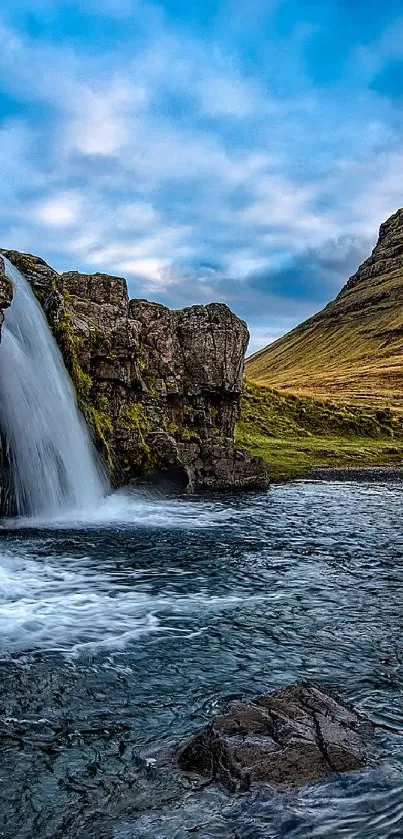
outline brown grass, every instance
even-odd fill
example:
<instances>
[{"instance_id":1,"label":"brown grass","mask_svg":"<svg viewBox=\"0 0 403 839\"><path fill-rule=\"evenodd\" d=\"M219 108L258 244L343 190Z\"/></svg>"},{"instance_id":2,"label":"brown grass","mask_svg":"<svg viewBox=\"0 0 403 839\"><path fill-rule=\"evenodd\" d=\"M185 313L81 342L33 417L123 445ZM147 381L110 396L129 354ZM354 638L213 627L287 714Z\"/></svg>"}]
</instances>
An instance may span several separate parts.
<instances>
[{"instance_id":1,"label":"brown grass","mask_svg":"<svg viewBox=\"0 0 403 839\"><path fill-rule=\"evenodd\" d=\"M399 212L387 222L388 232L381 237L372 256L342 290L336 299L317 314L280 339L257 353L246 362L246 375L249 380L282 390L323 399L369 404L390 405L403 410L403 211Z\"/></svg>"}]
</instances>

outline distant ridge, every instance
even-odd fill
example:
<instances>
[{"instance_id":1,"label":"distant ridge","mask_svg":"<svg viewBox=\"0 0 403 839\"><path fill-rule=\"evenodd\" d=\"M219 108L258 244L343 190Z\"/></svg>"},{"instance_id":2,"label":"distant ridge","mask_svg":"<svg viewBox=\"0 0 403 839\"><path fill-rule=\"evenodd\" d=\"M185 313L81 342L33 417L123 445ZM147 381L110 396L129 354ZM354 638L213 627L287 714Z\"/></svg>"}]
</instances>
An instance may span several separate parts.
<instances>
[{"instance_id":1,"label":"distant ridge","mask_svg":"<svg viewBox=\"0 0 403 839\"><path fill-rule=\"evenodd\" d=\"M358 402L383 405L387 404L403 408L403 209L400 209L380 227L379 238L372 254L349 280L337 297L321 311L272 344L252 356L246 363L246 378L254 382L294 393L339 401Z\"/></svg>"}]
</instances>

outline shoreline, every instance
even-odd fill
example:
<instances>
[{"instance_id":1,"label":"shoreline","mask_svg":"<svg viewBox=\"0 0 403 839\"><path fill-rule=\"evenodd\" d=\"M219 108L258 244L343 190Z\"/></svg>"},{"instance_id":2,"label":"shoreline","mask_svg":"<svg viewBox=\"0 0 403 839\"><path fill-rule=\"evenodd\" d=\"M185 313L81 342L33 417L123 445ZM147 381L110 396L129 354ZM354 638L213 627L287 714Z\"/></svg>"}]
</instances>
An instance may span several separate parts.
<instances>
[{"instance_id":1,"label":"shoreline","mask_svg":"<svg viewBox=\"0 0 403 839\"><path fill-rule=\"evenodd\" d=\"M307 479L347 482L350 481L368 483L386 482L390 483L403 482L403 466L377 466L372 466L352 467L313 467L307 476Z\"/></svg>"}]
</instances>

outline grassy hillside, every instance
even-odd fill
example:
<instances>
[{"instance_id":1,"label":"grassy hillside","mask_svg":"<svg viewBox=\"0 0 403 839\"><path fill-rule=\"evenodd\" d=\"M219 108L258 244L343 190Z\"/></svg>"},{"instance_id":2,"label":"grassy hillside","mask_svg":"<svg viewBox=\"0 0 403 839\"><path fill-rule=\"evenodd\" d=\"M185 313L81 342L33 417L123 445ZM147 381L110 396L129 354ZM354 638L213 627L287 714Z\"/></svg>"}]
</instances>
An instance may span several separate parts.
<instances>
[{"instance_id":1,"label":"grassy hillside","mask_svg":"<svg viewBox=\"0 0 403 839\"><path fill-rule=\"evenodd\" d=\"M403 209L399 211L381 226L378 243L371 256L348 282L336 299L322 311L280 339L254 355L247 361L246 374L248 380L298 394L359 404L388 405L403 409Z\"/></svg>"},{"instance_id":2,"label":"grassy hillside","mask_svg":"<svg viewBox=\"0 0 403 839\"><path fill-rule=\"evenodd\" d=\"M388 408L377 408L340 404L287 394L246 382L243 390L241 419L237 425L236 436L238 445L253 454L262 456L267 463L273 480L282 480L307 475L311 468L321 466L355 466L400 465L403 461L403 415Z\"/></svg>"}]
</instances>

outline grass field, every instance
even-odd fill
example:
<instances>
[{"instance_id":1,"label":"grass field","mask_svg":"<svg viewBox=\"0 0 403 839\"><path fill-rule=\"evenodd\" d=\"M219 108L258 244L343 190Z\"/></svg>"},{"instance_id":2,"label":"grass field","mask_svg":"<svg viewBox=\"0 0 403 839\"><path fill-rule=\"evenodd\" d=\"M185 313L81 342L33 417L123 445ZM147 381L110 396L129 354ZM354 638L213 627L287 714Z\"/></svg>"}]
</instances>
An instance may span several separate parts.
<instances>
[{"instance_id":1,"label":"grass field","mask_svg":"<svg viewBox=\"0 0 403 839\"><path fill-rule=\"evenodd\" d=\"M278 481L307 476L313 467L347 467L389 465L403 465L403 415L388 408L381 409L320 401L307 397L303 398L250 383L245 381L241 418L237 425L236 434L237 445L253 454L261 456L268 465L272 480Z\"/></svg>"}]
</instances>

